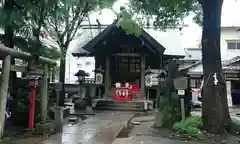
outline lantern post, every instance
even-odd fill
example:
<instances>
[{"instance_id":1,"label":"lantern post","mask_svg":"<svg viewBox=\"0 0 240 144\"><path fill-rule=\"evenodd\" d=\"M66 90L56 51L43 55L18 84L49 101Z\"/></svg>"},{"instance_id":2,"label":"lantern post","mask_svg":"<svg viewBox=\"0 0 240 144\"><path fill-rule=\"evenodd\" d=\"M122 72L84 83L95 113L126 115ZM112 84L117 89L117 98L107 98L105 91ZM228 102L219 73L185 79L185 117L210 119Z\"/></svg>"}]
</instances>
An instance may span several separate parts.
<instances>
[{"instance_id":1,"label":"lantern post","mask_svg":"<svg viewBox=\"0 0 240 144\"><path fill-rule=\"evenodd\" d=\"M152 72L149 66L148 68L145 72L145 83L147 90L147 100L149 100L149 90L151 86L152 88Z\"/></svg>"},{"instance_id":2,"label":"lantern post","mask_svg":"<svg viewBox=\"0 0 240 144\"><path fill-rule=\"evenodd\" d=\"M159 73L158 77L157 75L159 88L158 91L158 95L157 93L155 108L156 106L156 117L155 126L158 127L162 127L164 123L164 116L162 112L160 111L161 103L161 99L162 97L160 96L164 95L165 90L163 90L167 87L165 87L166 85L167 75L168 75L166 71L163 69L162 68L159 72Z\"/></svg>"},{"instance_id":3,"label":"lantern post","mask_svg":"<svg viewBox=\"0 0 240 144\"><path fill-rule=\"evenodd\" d=\"M44 72L42 68L42 66L39 62L39 56L37 55L33 55L33 59L28 63L27 75L22 79L27 79L28 81L28 87L29 87L31 91L30 100L30 104L29 121L29 127L27 128L31 129L29 130L34 129L34 121L35 107L36 91L37 87L39 84L39 80L42 76Z\"/></svg>"},{"instance_id":4,"label":"lantern post","mask_svg":"<svg viewBox=\"0 0 240 144\"><path fill-rule=\"evenodd\" d=\"M160 93L159 91L159 94L157 95L156 106L158 109L160 105L160 99L161 95L165 94L164 93L165 85L167 77L167 72L163 69L161 69L159 75L157 76L158 80L158 84L160 88L159 89Z\"/></svg>"},{"instance_id":5,"label":"lantern post","mask_svg":"<svg viewBox=\"0 0 240 144\"><path fill-rule=\"evenodd\" d=\"M100 67L94 70L95 74L95 84L98 85L102 85L103 83L103 78L104 70L102 70L101 65ZM96 87L98 88L98 97L100 100L101 96L101 87L100 86Z\"/></svg>"},{"instance_id":6,"label":"lantern post","mask_svg":"<svg viewBox=\"0 0 240 144\"><path fill-rule=\"evenodd\" d=\"M86 71L80 70L73 76L76 76L78 79L78 81L80 89L79 94L80 92L80 96L82 96L83 91L82 90L82 86L81 86L85 81L85 77L89 75L85 72Z\"/></svg>"},{"instance_id":7,"label":"lantern post","mask_svg":"<svg viewBox=\"0 0 240 144\"><path fill-rule=\"evenodd\" d=\"M36 93L36 89L38 85L38 78L36 77L37 78L33 78L29 79L29 81L28 85L31 91L30 102L30 106L29 121L29 129L33 129L34 127L34 121L35 105Z\"/></svg>"}]
</instances>

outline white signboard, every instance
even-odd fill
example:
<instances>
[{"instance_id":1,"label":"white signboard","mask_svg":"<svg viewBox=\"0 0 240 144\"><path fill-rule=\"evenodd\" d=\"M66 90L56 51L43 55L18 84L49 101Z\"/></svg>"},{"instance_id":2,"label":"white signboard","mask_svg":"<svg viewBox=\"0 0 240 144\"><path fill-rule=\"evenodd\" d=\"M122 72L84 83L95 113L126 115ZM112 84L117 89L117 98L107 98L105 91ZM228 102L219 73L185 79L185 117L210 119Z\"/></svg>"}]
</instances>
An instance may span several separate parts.
<instances>
[{"instance_id":1,"label":"white signboard","mask_svg":"<svg viewBox=\"0 0 240 144\"><path fill-rule=\"evenodd\" d=\"M185 94L185 90L178 90L178 95L180 96L184 96Z\"/></svg>"}]
</instances>

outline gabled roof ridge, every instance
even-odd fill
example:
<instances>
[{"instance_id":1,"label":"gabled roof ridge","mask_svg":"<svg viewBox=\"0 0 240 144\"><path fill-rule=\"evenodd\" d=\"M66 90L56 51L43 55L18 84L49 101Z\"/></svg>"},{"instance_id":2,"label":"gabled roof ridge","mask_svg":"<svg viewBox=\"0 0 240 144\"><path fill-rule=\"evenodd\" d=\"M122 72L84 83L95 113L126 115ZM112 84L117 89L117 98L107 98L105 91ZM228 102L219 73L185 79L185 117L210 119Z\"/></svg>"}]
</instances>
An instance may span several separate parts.
<instances>
[{"instance_id":1,"label":"gabled roof ridge","mask_svg":"<svg viewBox=\"0 0 240 144\"><path fill-rule=\"evenodd\" d=\"M238 61L240 61L240 56L235 56L237 57L234 57L231 59L223 62L223 66L227 66L234 63Z\"/></svg>"},{"instance_id":2,"label":"gabled roof ridge","mask_svg":"<svg viewBox=\"0 0 240 144\"><path fill-rule=\"evenodd\" d=\"M109 32L115 28L119 26L117 24L118 20L117 18L115 21L106 28L98 34L86 44L80 48L76 48L78 49L73 51L80 51L78 50L83 49L89 53L94 49L95 45L99 43L102 39L104 39ZM142 33L139 38L147 42L146 45L150 45L146 47L152 48L157 52L161 54L163 54L165 50L164 46L162 45L154 38L142 28L141 27ZM72 52L73 56L77 56L79 52Z\"/></svg>"}]
</instances>

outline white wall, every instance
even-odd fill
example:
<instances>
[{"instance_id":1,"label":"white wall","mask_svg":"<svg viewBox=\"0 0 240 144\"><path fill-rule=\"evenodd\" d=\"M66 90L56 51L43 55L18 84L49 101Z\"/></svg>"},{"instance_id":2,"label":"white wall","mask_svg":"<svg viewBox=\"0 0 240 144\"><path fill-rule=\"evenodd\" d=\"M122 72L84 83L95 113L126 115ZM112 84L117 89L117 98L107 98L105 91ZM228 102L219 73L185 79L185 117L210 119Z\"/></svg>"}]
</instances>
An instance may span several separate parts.
<instances>
[{"instance_id":1,"label":"white wall","mask_svg":"<svg viewBox=\"0 0 240 144\"><path fill-rule=\"evenodd\" d=\"M82 57L80 58L74 57L69 53L68 53L66 58L66 62L65 77L65 82L68 83L76 83L78 77L74 76L79 70L83 70L88 73L90 74L89 78L94 78L94 74L93 70L95 69L95 59L92 57Z\"/></svg>"},{"instance_id":2,"label":"white wall","mask_svg":"<svg viewBox=\"0 0 240 144\"><path fill-rule=\"evenodd\" d=\"M240 28L233 27L229 27L227 28L222 28L221 33L221 54L222 60L228 60L232 58L240 55L240 50L228 50L227 47L227 41L229 40L233 40L240 41L240 32L236 32L238 31L236 30Z\"/></svg>"}]
</instances>

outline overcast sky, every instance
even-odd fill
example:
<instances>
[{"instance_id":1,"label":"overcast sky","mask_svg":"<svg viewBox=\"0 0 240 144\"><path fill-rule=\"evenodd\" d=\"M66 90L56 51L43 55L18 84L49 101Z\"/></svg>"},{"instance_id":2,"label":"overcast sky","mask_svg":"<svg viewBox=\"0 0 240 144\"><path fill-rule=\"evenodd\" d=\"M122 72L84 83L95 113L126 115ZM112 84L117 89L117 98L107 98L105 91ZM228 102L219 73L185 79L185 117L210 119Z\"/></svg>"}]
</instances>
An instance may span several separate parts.
<instances>
[{"instance_id":1,"label":"overcast sky","mask_svg":"<svg viewBox=\"0 0 240 144\"><path fill-rule=\"evenodd\" d=\"M156 31L154 32L150 30L150 34L156 39L158 38L158 41L167 48L166 54L174 54L176 51L176 47L180 47L182 48L178 48L180 54L186 53L184 52L184 48L197 48L200 42L201 38L201 28L192 21L192 16L188 16L190 17L185 18L184 23L188 25L188 27L182 28L184 29L180 32L179 30L171 31L167 33L166 34L160 31ZM222 26L240 26L240 17L237 16L240 12L240 0L224 0L223 8L222 13ZM101 12L96 12L91 15L90 19L92 24L96 23L96 18L100 19L101 24L111 24L116 17L116 15L110 10L104 10L100 13ZM114 4L113 9L118 12L121 6L125 6L128 2L128 0L119 0L118 2ZM173 36L175 39L173 44L172 40L173 41ZM179 42L176 42L176 38L177 40Z\"/></svg>"}]
</instances>

